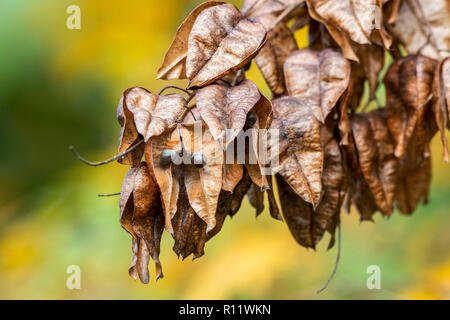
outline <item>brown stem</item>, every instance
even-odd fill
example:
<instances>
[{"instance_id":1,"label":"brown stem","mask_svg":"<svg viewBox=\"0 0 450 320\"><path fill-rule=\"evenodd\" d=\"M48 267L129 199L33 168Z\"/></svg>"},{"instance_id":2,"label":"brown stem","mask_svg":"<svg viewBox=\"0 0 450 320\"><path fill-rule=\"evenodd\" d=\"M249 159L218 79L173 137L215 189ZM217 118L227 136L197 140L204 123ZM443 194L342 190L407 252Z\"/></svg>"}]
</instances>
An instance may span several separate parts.
<instances>
[{"instance_id":1,"label":"brown stem","mask_svg":"<svg viewBox=\"0 0 450 320\"><path fill-rule=\"evenodd\" d=\"M301 4L296 3L298 4L292 4L287 7L270 26L267 31L271 31L274 28L290 14L295 10L304 4L300 3Z\"/></svg>"},{"instance_id":2,"label":"brown stem","mask_svg":"<svg viewBox=\"0 0 450 320\"><path fill-rule=\"evenodd\" d=\"M83 158L76 150L73 146L69 146L69 148L78 160L90 166L99 166L111 163L122 158L126 155L130 153L134 150L144 142L144 140L140 140L139 142L130 148L126 151L118 155L117 155L110 159L104 161L98 162L91 162Z\"/></svg>"},{"instance_id":3,"label":"brown stem","mask_svg":"<svg viewBox=\"0 0 450 320\"><path fill-rule=\"evenodd\" d=\"M109 197L120 196L121 194L121 192L117 193L107 194L98 194L98 197Z\"/></svg>"},{"instance_id":4,"label":"brown stem","mask_svg":"<svg viewBox=\"0 0 450 320\"><path fill-rule=\"evenodd\" d=\"M321 289L317 291L317 294L319 294L325 290L326 290L329 285L334 277L337 271L340 260L341 254L341 224L339 221L338 226L338 250L334 268L332 273L326 283Z\"/></svg>"},{"instance_id":5,"label":"brown stem","mask_svg":"<svg viewBox=\"0 0 450 320\"><path fill-rule=\"evenodd\" d=\"M163 95L161 94L168 89L176 89L181 91L189 95L192 95L190 94L192 93L187 90L173 85L169 85L165 87L159 92L158 96L159 95Z\"/></svg>"}]
</instances>

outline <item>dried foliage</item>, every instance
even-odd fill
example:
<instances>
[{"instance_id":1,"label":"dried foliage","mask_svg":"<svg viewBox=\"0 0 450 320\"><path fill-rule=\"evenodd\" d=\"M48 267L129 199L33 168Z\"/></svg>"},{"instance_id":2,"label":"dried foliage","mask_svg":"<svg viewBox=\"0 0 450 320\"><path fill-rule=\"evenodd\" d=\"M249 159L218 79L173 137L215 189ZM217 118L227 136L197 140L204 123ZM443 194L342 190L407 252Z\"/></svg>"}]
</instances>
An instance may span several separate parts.
<instances>
[{"instance_id":1,"label":"dried foliage","mask_svg":"<svg viewBox=\"0 0 450 320\"><path fill-rule=\"evenodd\" d=\"M180 26L158 72L158 79L189 79L186 89L178 88L183 94L154 94L142 88L126 89L120 101L117 115L121 128L118 162L132 167L124 180L120 200L120 224L132 237L133 258L129 274L145 283L149 281L148 263L150 258L156 263L156 278L162 277L159 253L163 228L169 232L174 240L173 251L184 259L191 255L195 258L203 256L206 242L219 233L227 217L237 213L246 194L258 217L263 212L266 192L271 216L284 221L297 242L306 248L315 248L327 232L331 235L329 247L333 247L343 205L348 211L353 204L363 220L373 221L374 214L379 211L383 217L390 217L397 210L404 214L412 214L421 202L427 203L431 179L431 156L429 143L439 130L444 147L443 160L449 162L445 130L450 128L450 27L450 2L446 0L245 0L241 11L229 3L210 1L199 5ZM371 111L359 110L366 82L370 101L385 91L378 91L382 70L386 67L384 82L387 104ZM245 75L252 60L256 63L274 96L269 101ZM293 32L308 27L309 46L299 49ZM265 143L270 166L261 157L260 146ZM266 140L257 133L269 128ZM280 208L275 192L278 188Z\"/></svg>"}]
</instances>

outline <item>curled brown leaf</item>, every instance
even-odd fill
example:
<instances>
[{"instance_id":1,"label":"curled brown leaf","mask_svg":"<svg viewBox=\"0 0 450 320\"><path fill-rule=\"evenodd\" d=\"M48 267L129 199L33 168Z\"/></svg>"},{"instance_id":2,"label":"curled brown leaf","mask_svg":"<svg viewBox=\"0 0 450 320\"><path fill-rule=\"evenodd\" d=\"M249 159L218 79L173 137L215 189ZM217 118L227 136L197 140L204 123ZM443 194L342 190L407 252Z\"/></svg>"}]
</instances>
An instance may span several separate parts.
<instances>
[{"instance_id":1,"label":"curled brown leaf","mask_svg":"<svg viewBox=\"0 0 450 320\"><path fill-rule=\"evenodd\" d=\"M303 49L294 52L285 61L284 69L286 80L286 84L289 96L300 99L311 105L310 107L318 120L324 122L326 118L349 85L351 69L350 64L339 52L329 49L318 51L307 49Z\"/></svg>"}]
</instances>

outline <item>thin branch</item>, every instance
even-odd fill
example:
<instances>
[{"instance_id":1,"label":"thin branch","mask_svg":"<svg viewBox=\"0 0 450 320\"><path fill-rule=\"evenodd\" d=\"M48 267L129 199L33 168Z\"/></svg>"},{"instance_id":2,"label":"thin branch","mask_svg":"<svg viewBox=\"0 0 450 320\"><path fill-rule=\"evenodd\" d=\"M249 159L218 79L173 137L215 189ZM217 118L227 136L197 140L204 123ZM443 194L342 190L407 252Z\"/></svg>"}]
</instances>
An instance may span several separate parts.
<instances>
[{"instance_id":1,"label":"thin branch","mask_svg":"<svg viewBox=\"0 0 450 320\"><path fill-rule=\"evenodd\" d=\"M121 192L117 193L107 194L98 194L98 197L109 197L120 196L121 194Z\"/></svg>"},{"instance_id":2,"label":"thin branch","mask_svg":"<svg viewBox=\"0 0 450 320\"><path fill-rule=\"evenodd\" d=\"M144 142L144 140L140 140L139 142L126 151L118 155L117 155L110 159L104 161L98 162L91 162L83 158L76 150L73 146L69 146L69 148L78 160L90 166L99 166L111 163L122 158L133 151L138 147Z\"/></svg>"},{"instance_id":3,"label":"thin branch","mask_svg":"<svg viewBox=\"0 0 450 320\"><path fill-rule=\"evenodd\" d=\"M189 95L191 95L191 93L187 90L173 85L169 85L165 87L159 92L158 96L159 95L163 95L161 94L168 89L176 89L181 91Z\"/></svg>"},{"instance_id":4,"label":"thin branch","mask_svg":"<svg viewBox=\"0 0 450 320\"><path fill-rule=\"evenodd\" d=\"M186 101L185 107L187 110L191 115L195 121L197 120L192 110L189 106L189 104L195 96L195 92L191 94L190 94ZM182 121L186 114L182 114L184 115L179 119L177 120L180 122Z\"/></svg>"},{"instance_id":5,"label":"thin branch","mask_svg":"<svg viewBox=\"0 0 450 320\"><path fill-rule=\"evenodd\" d=\"M337 256L333 272L332 273L326 283L321 289L317 291L317 294L319 294L326 290L329 285L334 277L337 271L340 260L341 254L341 224L339 221L338 226L338 249Z\"/></svg>"},{"instance_id":6,"label":"thin branch","mask_svg":"<svg viewBox=\"0 0 450 320\"><path fill-rule=\"evenodd\" d=\"M252 10L258 6L259 6L259 4L264 0L258 0L256 1L249 7L247 11L241 13L246 17L248 17Z\"/></svg>"},{"instance_id":7,"label":"thin branch","mask_svg":"<svg viewBox=\"0 0 450 320\"><path fill-rule=\"evenodd\" d=\"M270 26L267 31L271 31L274 28L289 15L295 10L304 4L302 3L298 4L298 3L296 4L292 4L287 7Z\"/></svg>"},{"instance_id":8,"label":"thin branch","mask_svg":"<svg viewBox=\"0 0 450 320\"><path fill-rule=\"evenodd\" d=\"M236 86L237 83L239 79L242 75L243 71L243 69L239 69L236 74L231 84L232 87Z\"/></svg>"}]
</instances>

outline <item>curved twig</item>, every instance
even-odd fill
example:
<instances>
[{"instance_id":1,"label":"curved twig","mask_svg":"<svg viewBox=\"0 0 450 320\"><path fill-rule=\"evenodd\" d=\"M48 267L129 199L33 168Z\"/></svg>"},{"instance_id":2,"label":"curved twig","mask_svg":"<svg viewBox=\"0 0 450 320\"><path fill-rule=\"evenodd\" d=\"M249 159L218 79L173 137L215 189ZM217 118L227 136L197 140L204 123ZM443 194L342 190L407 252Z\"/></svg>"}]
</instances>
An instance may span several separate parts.
<instances>
[{"instance_id":1,"label":"curved twig","mask_svg":"<svg viewBox=\"0 0 450 320\"><path fill-rule=\"evenodd\" d=\"M181 91L189 95L192 95L190 94L192 93L187 90L173 85L169 85L167 86L162 89L161 90L158 94L158 95L162 95L162 93L168 89L176 89Z\"/></svg>"},{"instance_id":2,"label":"curved twig","mask_svg":"<svg viewBox=\"0 0 450 320\"><path fill-rule=\"evenodd\" d=\"M83 158L76 150L73 146L69 146L69 148L78 160L90 166L99 166L111 163L122 158L133 151L138 147L144 142L144 140L140 140L139 142L126 151L118 155L117 155L110 159L104 161L98 162L91 162Z\"/></svg>"},{"instance_id":3,"label":"curved twig","mask_svg":"<svg viewBox=\"0 0 450 320\"><path fill-rule=\"evenodd\" d=\"M337 271L340 260L341 254L341 224L339 220L338 227L338 249L337 256L334 268L332 273L326 283L321 289L317 291L317 294L319 294L326 290L329 285L334 277Z\"/></svg>"},{"instance_id":4,"label":"curved twig","mask_svg":"<svg viewBox=\"0 0 450 320\"><path fill-rule=\"evenodd\" d=\"M120 196L121 194L121 192L117 193L107 194L98 194L98 197L109 197Z\"/></svg>"},{"instance_id":5,"label":"curved twig","mask_svg":"<svg viewBox=\"0 0 450 320\"><path fill-rule=\"evenodd\" d=\"M301 4L292 4L287 7L270 26L267 30L268 32L275 28L278 24L282 21L295 10L300 7L303 6L303 3L299 3Z\"/></svg>"}]
</instances>

